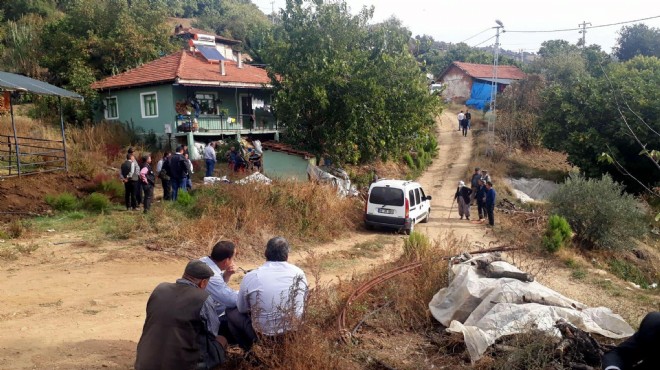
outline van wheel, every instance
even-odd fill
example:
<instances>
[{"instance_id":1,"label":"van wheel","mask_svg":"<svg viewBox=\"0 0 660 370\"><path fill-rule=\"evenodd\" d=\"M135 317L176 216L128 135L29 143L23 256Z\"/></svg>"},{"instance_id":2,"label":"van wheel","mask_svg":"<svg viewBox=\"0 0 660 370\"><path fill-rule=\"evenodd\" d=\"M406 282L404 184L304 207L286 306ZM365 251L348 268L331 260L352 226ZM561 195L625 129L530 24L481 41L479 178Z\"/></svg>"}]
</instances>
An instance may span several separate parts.
<instances>
[{"instance_id":1,"label":"van wheel","mask_svg":"<svg viewBox=\"0 0 660 370\"><path fill-rule=\"evenodd\" d=\"M427 211L427 214L425 218L420 222L424 223L428 223L429 222L430 214L430 209L428 213Z\"/></svg>"},{"instance_id":2,"label":"van wheel","mask_svg":"<svg viewBox=\"0 0 660 370\"><path fill-rule=\"evenodd\" d=\"M404 231L406 235L409 235L414 232L414 220L411 224L409 229L405 229L405 231Z\"/></svg>"}]
</instances>

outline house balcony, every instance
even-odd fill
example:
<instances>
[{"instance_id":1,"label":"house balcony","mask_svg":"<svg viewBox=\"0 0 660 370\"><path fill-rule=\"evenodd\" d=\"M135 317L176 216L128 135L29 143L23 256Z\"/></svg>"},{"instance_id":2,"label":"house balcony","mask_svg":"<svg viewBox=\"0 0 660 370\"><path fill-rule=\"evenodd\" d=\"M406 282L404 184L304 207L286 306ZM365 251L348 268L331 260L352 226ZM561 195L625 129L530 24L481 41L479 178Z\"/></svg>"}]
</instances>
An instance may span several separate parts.
<instances>
[{"instance_id":1,"label":"house balcony","mask_svg":"<svg viewBox=\"0 0 660 370\"><path fill-rule=\"evenodd\" d=\"M175 117L176 133L185 133L190 132L214 135L228 135L258 133L275 133L279 132L278 121L271 115L250 115L246 114L240 115L224 115L199 115L196 119L194 115L178 115Z\"/></svg>"}]
</instances>

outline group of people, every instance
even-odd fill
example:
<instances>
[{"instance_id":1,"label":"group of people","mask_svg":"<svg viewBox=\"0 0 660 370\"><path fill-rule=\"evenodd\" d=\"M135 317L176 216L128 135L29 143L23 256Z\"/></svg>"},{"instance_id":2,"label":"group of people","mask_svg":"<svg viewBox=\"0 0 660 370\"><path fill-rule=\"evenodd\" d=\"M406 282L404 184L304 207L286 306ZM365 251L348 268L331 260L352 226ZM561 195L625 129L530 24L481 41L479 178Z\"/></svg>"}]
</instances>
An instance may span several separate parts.
<instances>
[{"instance_id":1,"label":"group of people","mask_svg":"<svg viewBox=\"0 0 660 370\"><path fill-rule=\"evenodd\" d=\"M122 164L120 172L120 180L124 183L125 195L125 204L127 210L136 210L142 204L145 214L150 208L153 200L153 196L156 177L154 172L151 167L151 154L143 154L141 165L136 160L133 148L129 148L126 155L126 161Z\"/></svg>"},{"instance_id":2,"label":"group of people","mask_svg":"<svg viewBox=\"0 0 660 370\"><path fill-rule=\"evenodd\" d=\"M165 151L162 159L157 164L156 170L163 186L163 200L169 200L176 201L180 191L188 191L192 190L192 176L194 172L192 163L189 158L186 145L176 147L174 153L170 153L169 151Z\"/></svg>"},{"instance_id":3,"label":"group of people","mask_svg":"<svg viewBox=\"0 0 660 370\"><path fill-rule=\"evenodd\" d=\"M233 146L225 153L225 157L229 163L229 165L233 172L239 172L248 169L259 172L262 167L262 163L263 151L261 141L250 136L247 140L247 144L246 148Z\"/></svg>"},{"instance_id":4,"label":"group of people","mask_svg":"<svg viewBox=\"0 0 660 370\"><path fill-rule=\"evenodd\" d=\"M287 262L291 245L282 237L274 237L268 241L265 250L266 263L246 273L241 282L238 291L231 288L228 284L232 276L239 270L234 261L237 251L235 244L230 241L220 241L213 246L210 255L188 263L181 278L174 283L161 283L153 291L147 303L146 318L138 345L135 366L136 370L159 369L212 369L225 361L225 351L228 345L237 345L248 355L253 344L264 338L280 338L297 328L303 316L308 287L305 274L300 268Z\"/></svg>"},{"instance_id":5,"label":"group of people","mask_svg":"<svg viewBox=\"0 0 660 370\"><path fill-rule=\"evenodd\" d=\"M489 226L494 226L494 210L496 198L496 192L493 186L492 180L487 170L481 170L478 166L475 170L470 182L470 187L467 187L464 181L459 181L457 190L454 196L454 200L458 202L458 212L461 220L465 217L469 221L471 216L470 209L471 205L476 201L478 213L478 220L482 222L487 219Z\"/></svg>"},{"instance_id":6,"label":"group of people","mask_svg":"<svg viewBox=\"0 0 660 370\"><path fill-rule=\"evenodd\" d=\"M467 111L466 109L465 114L462 109L457 116L458 120L458 131L462 131L463 136L466 137L468 131L471 127L471 114L468 109Z\"/></svg>"}]
</instances>

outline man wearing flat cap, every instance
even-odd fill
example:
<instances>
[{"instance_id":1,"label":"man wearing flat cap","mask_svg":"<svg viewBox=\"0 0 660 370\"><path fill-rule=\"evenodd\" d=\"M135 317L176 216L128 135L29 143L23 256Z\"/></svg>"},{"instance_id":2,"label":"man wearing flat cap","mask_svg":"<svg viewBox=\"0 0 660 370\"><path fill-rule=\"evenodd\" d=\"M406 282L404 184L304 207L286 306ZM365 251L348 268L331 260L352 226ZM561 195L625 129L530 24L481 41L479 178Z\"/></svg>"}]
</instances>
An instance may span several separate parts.
<instances>
[{"instance_id":1,"label":"man wearing flat cap","mask_svg":"<svg viewBox=\"0 0 660 370\"><path fill-rule=\"evenodd\" d=\"M224 349L227 344L225 337L217 336L219 325L218 317L215 311L213 301L205 289L214 273L204 262L195 259L187 264L183 276L174 283L161 283L153 291L147 303L145 322L142 335L138 343L135 370L204 370L213 369L225 361Z\"/></svg>"}]
</instances>

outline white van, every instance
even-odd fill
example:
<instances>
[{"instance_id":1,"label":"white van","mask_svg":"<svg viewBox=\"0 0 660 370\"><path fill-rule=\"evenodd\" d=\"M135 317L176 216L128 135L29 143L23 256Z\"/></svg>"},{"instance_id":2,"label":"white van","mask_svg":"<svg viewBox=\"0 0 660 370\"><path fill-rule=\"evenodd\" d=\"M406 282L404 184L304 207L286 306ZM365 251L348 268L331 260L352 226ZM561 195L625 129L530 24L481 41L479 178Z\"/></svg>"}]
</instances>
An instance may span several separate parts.
<instances>
[{"instance_id":1,"label":"white van","mask_svg":"<svg viewBox=\"0 0 660 370\"><path fill-rule=\"evenodd\" d=\"M364 220L366 229L371 229L376 226L392 228L405 231L409 235L414 229L415 224L419 222L428 222L431 210L431 196L425 194L420 184L412 181L398 180L381 180L373 183L370 187L368 197L365 208Z\"/></svg>"}]
</instances>

